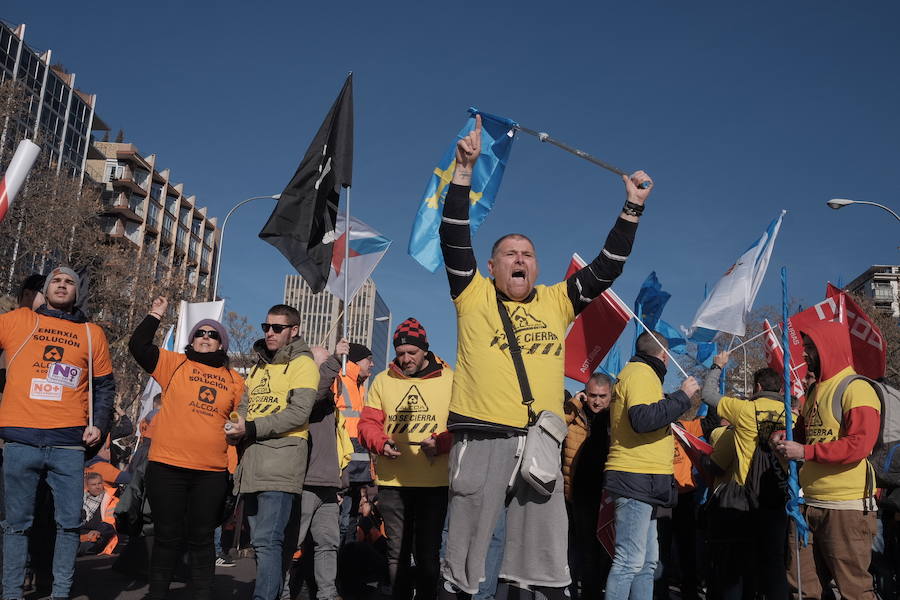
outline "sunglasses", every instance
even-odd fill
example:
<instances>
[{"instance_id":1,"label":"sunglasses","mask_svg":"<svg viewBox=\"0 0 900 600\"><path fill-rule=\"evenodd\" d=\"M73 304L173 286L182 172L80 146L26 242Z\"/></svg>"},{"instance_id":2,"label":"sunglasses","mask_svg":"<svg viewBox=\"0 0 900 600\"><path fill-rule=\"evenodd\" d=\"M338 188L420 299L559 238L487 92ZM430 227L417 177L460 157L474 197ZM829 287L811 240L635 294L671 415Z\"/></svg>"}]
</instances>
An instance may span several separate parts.
<instances>
[{"instance_id":1,"label":"sunglasses","mask_svg":"<svg viewBox=\"0 0 900 600\"><path fill-rule=\"evenodd\" d=\"M279 334L286 329L294 326L295 325L278 324L262 323L261 326L263 332L266 333L271 329L277 334Z\"/></svg>"},{"instance_id":2,"label":"sunglasses","mask_svg":"<svg viewBox=\"0 0 900 600\"><path fill-rule=\"evenodd\" d=\"M206 337L213 340L219 340L220 336L218 332L214 330L206 330L198 329L194 334L195 339L199 338Z\"/></svg>"}]
</instances>

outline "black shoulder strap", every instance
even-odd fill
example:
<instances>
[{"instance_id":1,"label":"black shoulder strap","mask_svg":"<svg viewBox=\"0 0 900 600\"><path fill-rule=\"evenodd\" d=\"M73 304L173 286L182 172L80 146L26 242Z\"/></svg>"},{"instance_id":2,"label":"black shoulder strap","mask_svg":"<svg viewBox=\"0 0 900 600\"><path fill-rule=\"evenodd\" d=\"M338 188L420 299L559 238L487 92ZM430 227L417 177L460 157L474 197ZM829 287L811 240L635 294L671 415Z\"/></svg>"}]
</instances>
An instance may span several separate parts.
<instances>
[{"instance_id":1,"label":"black shoulder strap","mask_svg":"<svg viewBox=\"0 0 900 600\"><path fill-rule=\"evenodd\" d=\"M516 372L522 397L522 404L526 406L528 413L528 422L529 426L534 424L536 420L536 416L533 410L532 405L534 401L521 353L521 348L518 343L507 309L503 304L498 292L496 297L497 301L498 310L507 340L509 350Z\"/></svg>"}]
</instances>

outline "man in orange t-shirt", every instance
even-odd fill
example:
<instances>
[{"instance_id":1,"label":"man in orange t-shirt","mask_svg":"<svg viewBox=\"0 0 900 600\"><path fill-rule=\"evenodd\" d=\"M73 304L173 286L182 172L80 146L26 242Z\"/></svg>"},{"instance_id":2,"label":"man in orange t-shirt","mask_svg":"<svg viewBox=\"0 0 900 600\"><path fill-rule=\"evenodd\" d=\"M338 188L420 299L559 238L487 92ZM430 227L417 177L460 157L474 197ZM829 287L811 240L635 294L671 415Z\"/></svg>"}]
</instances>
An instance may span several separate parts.
<instances>
[{"instance_id":1,"label":"man in orange t-shirt","mask_svg":"<svg viewBox=\"0 0 900 600\"><path fill-rule=\"evenodd\" d=\"M5 490L4 552L3 589L7 597L22 597L29 531L34 520L35 495L40 480L45 478L53 494L57 532L54 550L52 596L67 598L71 589L81 521L84 455L86 447L97 446L108 431L115 390L107 341L102 328L90 322L76 305L79 276L68 267L58 267L48 275L43 291L47 302L33 311L24 307L0 316L0 348L7 354L7 380L0 408L0 438L5 440L3 473Z\"/></svg>"}]
</instances>

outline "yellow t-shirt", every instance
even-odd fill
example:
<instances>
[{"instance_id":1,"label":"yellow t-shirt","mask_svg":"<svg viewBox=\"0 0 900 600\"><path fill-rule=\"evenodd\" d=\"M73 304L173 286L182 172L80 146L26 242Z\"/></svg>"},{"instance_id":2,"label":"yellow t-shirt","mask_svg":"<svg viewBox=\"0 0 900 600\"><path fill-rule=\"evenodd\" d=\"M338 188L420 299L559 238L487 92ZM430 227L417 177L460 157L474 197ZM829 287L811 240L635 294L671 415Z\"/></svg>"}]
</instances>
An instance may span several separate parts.
<instances>
[{"instance_id":1,"label":"yellow t-shirt","mask_svg":"<svg viewBox=\"0 0 900 600\"><path fill-rule=\"evenodd\" d=\"M383 411L384 415L384 433L396 443L401 455L394 460L380 455L376 460L377 484L387 486L424 487L440 487L448 485L448 458L446 454L439 455L432 461L424 454L417 443L436 434L446 431L446 426L454 373L447 367L443 367L440 376L423 378L409 378L401 376L389 369L376 376L366 398L366 406Z\"/></svg>"},{"instance_id":2,"label":"yellow t-shirt","mask_svg":"<svg viewBox=\"0 0 900 600\"><path fill-rule=\"evenodd\" d=\"M477 272L472 281L454 301L457 311L458 339L456 371L450 406L451 412L485 421L513 427L526 427L528 410L523 406L519 385L498 310L494 283ZM534 297L528 302L504 301L519 344L534 399L533 411L550 410L563 418L564 361L564 340L567 327L575 319L574 310L567 294L566 281L552 286L536 285Z\"/></svg>"},{"instance_id":3,"label":"yellow t-shirt","mask_svg":"<svg viewBox=\"0 0 900 600\"><path fill-rule=\"evenodd\" d=\"M855 500L865 498L867 471L870 467L866 458L851 464L826 464L809 461L805 461L800 471L800 482L806 497L816 500ZM812 394L807 399L803 409L803 414L806 431L806 443L811 444L835 441L839 438L841 426L832 413L831 400L834 392L841 380L855 372L849 366L830 378L817 384ZM881 408L880 401L874 389L867 382L858 380L848 386L842 398L842 411L844 415L853 408L864 407L872 407L880 412Z\"/></svg>"},{"instance_id":4,"label":"yellow t-shirt","mask_svg":"<svg viewBox=\"0 0 900 600\"><path fill-rule=\"evenodd\" d=\"M714 478L714 489L723 484L727 483L734 475L734 471L737 467L737 460L734 440L735 436L734 428L722 426L713 430L710 434L710 442L714 449L710 457L713 462L721 468L724 472Z\"/></svg>"},{"instance_id":5,"label":"yellow t-shirt","mask_svg":"<svg viewBox=\"0 0 900 600\"><path fill-rule=\"evenodd\" d=\"M287 406L288 395L291 389L300 388L317 388L319 379L319 370L311 357L304 355L290 361L287 365L281 364L268 364L253 369L246 381L246 392L248 396L246 420L250 421L279 412ZM290 436L308 438L308 423L277 437Z\"/></svg>"},{"instance_id":6,"label":"yellow t-shirt","mask_svg":"<svg viewBox=\"0 0 900 600\"><path fill-rule=\"evenodd\" d=\"M669 425L644 434L633 431L627 411L634 406L650 404L659 401L663 398L662 384L655 372L649 365L638 362L629 362L622 370L614 387L610 406L611 424L611 445L605 470L647 474L673 474L674 442Z\"/></svg>"},{"instance_id":7,"label":"yellow t-shirt","mask_svg":"<svg viewBox=\"0 0 900 600\"><path fill-rule=\"evenodd\" d=\"M773 431L785 429L785 407L784 402L770 398L761 397L751 401L726 396L721 398L717 408L718 415L731 423L733 427L735 462L732 466L732 478L740 485L744 485L758 440L757 428L759 425L759 433L766 439ZM724 469L728 468L725 464L719 463L714 451L711 459Z\"/></svg>"}]
</instances>

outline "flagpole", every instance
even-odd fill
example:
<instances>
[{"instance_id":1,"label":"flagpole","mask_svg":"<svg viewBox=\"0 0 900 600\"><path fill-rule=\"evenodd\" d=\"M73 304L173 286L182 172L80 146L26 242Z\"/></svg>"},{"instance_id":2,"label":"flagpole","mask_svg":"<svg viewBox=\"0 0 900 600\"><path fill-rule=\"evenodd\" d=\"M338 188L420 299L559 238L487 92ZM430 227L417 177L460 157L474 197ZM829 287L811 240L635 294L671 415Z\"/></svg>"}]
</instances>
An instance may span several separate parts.
<instances>
[{"instance_id":1,"label":"flagpole","mask_svg":"<svg viewBox=\"0 0 900 600\"><path fill-rule=\"evenodd\" d=\"M675 359L666 347L657 339L655 335L651 335L652 338L684 376L686 378L690 377L687 373ZM640 326L644 328L645 331L652 332L635 313L614 293L610 287L609 289L610 293L618 299L621 305Z\"/></svg>"},{"instance_id":2,"label":"flagpole","mask_svg":"<svg viewBox=\"0 0 900 600\"><path fill-rule=\"evenodd\" d=\"M343 268L344 282L344 307L343 330L343 339L349 339L349 317L350 313L349 308L350 301L349 294L350 266L350 238L351 234L350 213L350 186L347 186L345 197L345 233L344 231L345 243ZM342 375L346 376L346 364L348 359L348 355L342 355Z\"/></svg>"},{"instance_id":3,"label":"flagpole","mask_svg":"<svg viewBox=\"0 0 900 600\"><path fill-rule=\"evenodd\" d=\"M786 267L781 267L781 273L783 301L782 305L783 321L785 325L782 329L784 392L785 416L785 439L793 441L793 418L791 398L791 360L788 333L789 328L787 271ZM793 491L790 484L796 484L798 476L798 468L797 461L789 460L789 499L785 510L790 513L792 508L799 511L799 501L794 504L797 499L793 497ZM799 522L795 522L796 542L796 557L798 597L803 599L802 590L802 581L800 560L801 556L800 551L801 536Z\"/></svg>"},{"instance_id":4,"label":"flagpole","mask_svg":"<svg viewBox=\"0 0 900 600\"><path fill-rule=\"evenodd\" d=\"M611 172L619 175L628 177L628 173L588 153L567 144L552 137L547 132L539 132L520 125L516 124L514 128L519 131L536 137L542 142L551 144L592 163ZM638 187L645 189L650 186L650 182L642 182Z\"/></svg>"}]
</instances>

